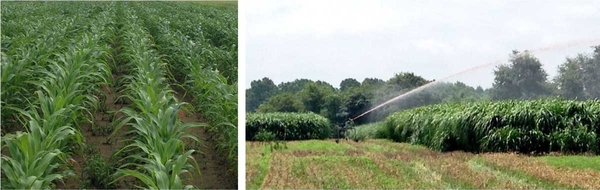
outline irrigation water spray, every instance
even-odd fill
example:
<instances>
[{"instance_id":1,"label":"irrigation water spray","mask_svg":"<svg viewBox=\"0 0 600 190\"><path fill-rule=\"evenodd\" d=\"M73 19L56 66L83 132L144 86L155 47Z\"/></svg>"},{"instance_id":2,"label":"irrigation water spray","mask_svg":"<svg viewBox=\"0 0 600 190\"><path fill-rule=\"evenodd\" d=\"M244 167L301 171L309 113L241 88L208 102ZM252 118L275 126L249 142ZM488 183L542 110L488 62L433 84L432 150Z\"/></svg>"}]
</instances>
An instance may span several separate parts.
<instances>
[{"instance_id":1,"label":"irrigation water spray","mask_svg":"<svg viewBox=\"0 0 600 190\"><path fill-rule=\"evenodd\" d=\"M351 119L351 120L355 120L375 110L379 109L379 108L397 100L412 94L420 91L426 88L434 85L442 81L444 81L463 74L472 71L484 68L501 64L503 62L500 60L493 62L484 64L473 67L438 80L433 81L421 86L402 94L374 107L363 113ZM567 48L575 46L600 44L600 39L593 39L591 40L587 40L573 41L565 43L557 44L553 45L526 51L518 53L517 56L521 56L527 53L535 53L555 50Z\"/></svg>"}]
</instances>

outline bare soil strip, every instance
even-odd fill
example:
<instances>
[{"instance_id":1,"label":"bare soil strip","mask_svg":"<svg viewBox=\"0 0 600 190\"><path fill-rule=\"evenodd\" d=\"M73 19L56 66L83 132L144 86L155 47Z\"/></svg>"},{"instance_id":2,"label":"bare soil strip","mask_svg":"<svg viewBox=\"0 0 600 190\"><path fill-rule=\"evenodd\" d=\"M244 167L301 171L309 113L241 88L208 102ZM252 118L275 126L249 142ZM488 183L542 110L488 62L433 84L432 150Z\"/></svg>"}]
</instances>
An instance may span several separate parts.
<instances>
[{"instance_id":1,"label":"bare soil strip","mask_svg":"<svg viewBox=\"0 0 600 190\"><path fill-rule=\"evenodd\" d=\"M194 146L191 142L187 144L201 153L192 155L197 162L200 168L201 176L198 178L197 174L190 180L191 184L199 188L214 189L237 189L237 173L227 173L228 165L225 158L221 158L216 150L215 141L211 138L216 135L209 133L205 128L199 127L201 128L194 128L189 130L189 133L193 134L199 138L200 142L199 146ZM193 122L197 122L204 123L205 121L201 118L201 114L197 113L186 113L180 118L184 123ZM183 98L183 91L172 84L171 88L175 90L175 97L182 101L192 104L192 99L188 96Z\"/></svg>"}]
</instances>

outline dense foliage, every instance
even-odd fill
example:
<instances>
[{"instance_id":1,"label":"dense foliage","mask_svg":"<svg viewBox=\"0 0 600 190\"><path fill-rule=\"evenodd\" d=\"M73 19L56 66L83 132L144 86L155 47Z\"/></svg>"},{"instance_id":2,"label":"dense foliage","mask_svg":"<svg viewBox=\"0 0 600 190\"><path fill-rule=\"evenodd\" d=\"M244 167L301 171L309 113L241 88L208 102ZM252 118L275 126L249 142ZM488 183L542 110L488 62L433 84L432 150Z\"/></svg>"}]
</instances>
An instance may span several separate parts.
<instances>
[{"instance_id":1,"label":"dense foliage","mask_svg":"<svg viewBox=\"0 0 600 190\"><path fill-rule=\"evenodd\" d=\"M558 89L557 94L563 97L568 98L584 100L587 99L600 98L600 46L595 46L592 54L580 54L573 58L567 58L564 64L562 64L559 68L558 74L554 80Z\"/></svg>"},{"instance_id":2,"label":"dense foliage","mask_svg":"<svg viewBox=\"0 0 600 190\"><path fill-rule=\"evenodd\" d=\"M494 72L495 78L491 94L491 98L495 100L514 99L533 99L549 95L551 90L546 86L547 78L547 73L542 69L542 65L539 60L527 52L519 53L517 50L512 52L509 65L500 65Z\"/></svg>"},{"instance_id":3,"label":"dense foliage","mask_svg":"<svg viewBox=\"0 0 600 190\"><path fill-rule=\"evenodd\" d=\"M184 123L178 119L179 110L184 103L180 102L174 97L173 92L166 83L165 73L166 65L160 58L152 46L154 44L151 39L131 9L118 4L117 13L123 17L117 21L121 26L123 42L122 46L123 52L122 56L126 61L128 72L126 89L121 90L125 93L124 97L135 103L130 107L125 107L120 110L124 115L124 119L116 126L115 133L119 132L123 126L130 126L128 133L135 134L133 138L125 141L129 144L120 150L132 152L127 158L130 162L121 163L121 168L114 174L120 178L130 176L139 179L144 185L137 188L168 189L190 189L192 185L184 185L188 181L182 180L183 174L196 171L200 169L190 163L197 163L191 155L195 150L186 146L183 140L188 137L197 141L197 137L183 132L188 128L201 126L201 124L191 123ZM129 169L128 166L135 166L136 169Z\"/></svg>"},{"instance_id":4,"label":"dense foliage","mask_svg":"<svg viewBox=\"0 0 600 190\"><path fill-rule=\"evenodd\" d=\"M94 6L84 3L74 3L69 10L63 9L64 4L51 4L47 6L36 6L38 2L4 3L2 7L2 79L1 84L2 94L2 132L21 130L2 136L2 189L48 189L65 179L76 175L68 163L72 161L71 155L84 144L79 126L84 122L89 121L90 113L98 108L98 97L94 95L100 91L101 87L110 81L110 72L108 64L107 41L110 37L111 7L107 4ZM47 17L48 13L54 16Z\"/></svg>"},{"instance_id":5,"label":"dense foliage","mask_svg":"<svg viewBox=\"0 0 600 190\"><path fill-rule=\"evenodd\" d=\"M532 54L527 51L520 52L515 50L511 53L507 64L499 65L494 71L494 82L491 88L471 87L461 82L449 83L440 81L410 95L386 105L356 120L356 124L361 124L382 121L392 113L399 111L433 104L459 102L474 102L484 100L530 100L557 96L570 99L585 100L600 98L600 46L596 46L591 54L580 54L573 58L568 58L559 68L558 74L553 80L549 80L547 72L542 68L543 64ZM300 79L275 85L271 79L265 77L259 80L252 81L250 88L246 90L247 112L313 112L328 118L335 125L342 125L347 120L363 113L369 109L391 99L421 86L436 81L426 79L413 73L400 72L388 80L383 80L375 78L366 78L361 82L352 78L342 80L338 89L323 81L314 81L306 79Z\"/></svg>"},{"instance_id":6,"label":"dense foliage","mask_svg":"<svg viewBox=\"0 0 600 190\"><path fill-rule=\"evenodd\" d=\"M583 102L570 100L554 99L542 99L533 101L508 100L509 101L441 104L397 112L386 119L383 130L382 137L392 139L399 142L407 142L425 145L433 149L442 151L461 150L477 152L498 151L516 151L526 153L541 153L555 151L570 153L593 152L598 154L600 143L600 100L591 100Z\"/></svg>"},{"instance_id":7,"label":"dense foliage","mask_svg":"<svg viewBox=\"0 0 600 190\"><path fill-rule=\"evenodd\" d=\"M361 141L366 139L383 138L385 137L385 130L383 130L384 124L384 122L378 122L374 123L371 123L363 125L357 126L347 131L346 132L346 137L356 141Z\"/></svg>"},{"instance_id":8,"label":"dense foliage","mask_svg":"<svg viewBox=\"0 0 600 190\"><path fill-rule=\"evenodd\" d=\"M265 131L274 134L277 140L297 140L318 139L322 139L330 137L332 133L332 129L331 125L327 119L314 113L279 113L249 113L246 117L246 140L255 140L255 136L261 132Z\"/></svg>"},{"instance_id":9,"label":"dense foliage","mask_svg":"<svg viewBox=\"0 0 600 190\"><path fill-rule=\"evenodd\" d=\"M312 112L328 118L335 125L342 125L345 121L358 115L372 107L427 83L432 82L412 73L400 73L386 81L370 78L366 78L360 83L354 79L346 79L342 81L340 90L322 81L314 81L303 79L282 83L276 87L268 77L251 83L251 88L246 90L247 100L247 111L260 113L279 112ZM409 101L398 101L383 107L370 114L355 121L359 124L382 120L390 114L396 111L430 104L459 101L478 101L486 98L486 92L482 89L478 90L458 81L457 83L441 83L411 96Z\"/></svg>"},{"instance_id":10,"label":"dense foliage","mask_svg":"<svg viewBox=\"0 0 600 190\"><path fill-rule=\"evenodd\" d=\"M216 148L229 163L229 171L237 171L237 70L237 8L208 5L195 2L2 2L1 26L1 83L2 173L2 189L54 189L64 180L85 176L92 185L107 188L116 187L121 178L128 176L126 185L155 189L176 189L191 188L189 178L199 178L197 164L203 161L193 159L192 154L197 154L197 137L189 133L189 128L203 126L219 143ZM72 156L82 154L83 148L96 142L86 142L86 128L94 134L128 135L123 148L115 152L108 164L97 155L78 163ZM206 124L183 122L181 118L190 107ZM114 104L124 107L117 114L112 111L122 107L108 109L107 96L122 95ZM76 165L85 166L84 172L98 171L97 175L76 173ZM176 97L174 88L183 89L177 94L186 94L186 103ZM104 114L110 115L112 122L100 121ZM107 136L107 145L114 140ZM120 127L129 132L124 134Z\"/></svg>"},{"instance_id":11,"label":"dense foliage","mask_svg":"<svg viewBox=\"0 0 600 190\"><path fill-rule=\"evenodd\" d=\"M142 4L133 4L136 11L141 15L141 19L151 35L155 36L155 41L159 53L166 55L165 59L168 63L168 69L173 76L176 83L181 84L187 94L192 97L195 111L202 113L202 117L211 125L206 128L217 135L217 149L229 162L231 172L237 172L237 101L237 10L224 7L200 7L160 2L147 2ZM201 26L189 25L195 22ZM182 13L178 10L188 10ZM180 14L171 14L176 11Z\"/></svg>"}]
</instances>

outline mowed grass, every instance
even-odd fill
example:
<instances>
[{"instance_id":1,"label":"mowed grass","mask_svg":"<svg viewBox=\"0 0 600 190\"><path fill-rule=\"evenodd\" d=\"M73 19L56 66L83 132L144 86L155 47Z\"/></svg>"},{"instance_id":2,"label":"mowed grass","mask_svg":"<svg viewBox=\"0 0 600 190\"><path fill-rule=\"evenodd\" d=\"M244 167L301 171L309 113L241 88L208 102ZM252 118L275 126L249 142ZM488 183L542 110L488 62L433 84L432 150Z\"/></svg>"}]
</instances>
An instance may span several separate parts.
<instances>
[{"instance_id":1,"label":"mowed grass","mask_svg":"<svg viewBox=\"0 0 600 190\"><path fill-rule=\"evenodd\" d=\"M535 157L509 153L475 154L458 151L444 153L430 150L424 147L378 139L358 143L346 141L336 143L332 140L291 141L286 143L287 149L272 150L269 145L255 142L246 142L247 157L246 180L248 189L276 189L357 188L457 188L464 189L483 188L526 189L537 188L600 188L599 157L575 156L557 156Z\"/></svg>"},{"instance_id":2,"label":"mowed grass","mask_svg":"<svg viewBox=\"0 0 600 190\"><path fill-rule=\"evenodd\" d=\"M247 144L247 149L254 149L255 151L247 153L247 157L251 157L254 159L247 159L246 166L254 169L250 171L247 170L246 176L251 180L247 182L248 188L255 189L259 188L265 176L268 172L269 166L269 162L271 158L271 149L268 147L257 143L255 144Z\"/></svg>"},{"instance_id":3,"label":"mowed grass","mask_svg":"<svg viewBox=\"0 0 600 190\"><path fill-rule=\"evenodd\" d=\"M574 156L548 156L540 157L539 159L543 160L550 165L552 165L560 168L564 168L587 169L592 169L598 171L600 171L600 156L582 156L576 155Z\"/></svg>"},{"instance_id":4,"label":"mowed grass","mask_svg":"<svg viewBox=\"0 0 600 190\"><path fill-rule=\"evenodd\" d=\"M213 5L217 5L236 8L238 7L238 1L195 1L198 3Z\"/></svg>"}]
</instances>

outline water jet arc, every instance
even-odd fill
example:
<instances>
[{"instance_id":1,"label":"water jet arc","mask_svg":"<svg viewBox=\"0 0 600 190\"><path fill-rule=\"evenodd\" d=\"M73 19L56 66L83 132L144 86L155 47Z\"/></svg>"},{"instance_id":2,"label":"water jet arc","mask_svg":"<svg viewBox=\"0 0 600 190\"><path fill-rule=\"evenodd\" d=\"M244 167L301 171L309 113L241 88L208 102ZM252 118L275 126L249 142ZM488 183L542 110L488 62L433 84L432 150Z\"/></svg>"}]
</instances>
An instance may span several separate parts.
<instances>
[{"instance_id":1,"label":"water jet arc","mask_svg":"<svg viewBox=\"0 0 600 190\"><path fill-rule=\"evenodd\" d=\"M490 66L498 65L502 63L499 59L498 61L490 63L479 65L465 70L451 75L441 79L433 81L418 87L391 99L368 110L361 114L351 119L351 120L355 120L379 108L406 96L438 83L468 72ZM522 52L518 53L517 56L525 55L523 54L527 53L532 53L550 51L560 49L588 44L589 45L600 44L600 39L593 39L591 40L586 40L572 41L564 43L544 47Z\"/></svg>"}]
</instances>

